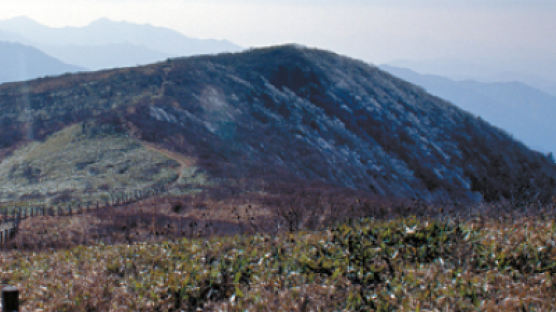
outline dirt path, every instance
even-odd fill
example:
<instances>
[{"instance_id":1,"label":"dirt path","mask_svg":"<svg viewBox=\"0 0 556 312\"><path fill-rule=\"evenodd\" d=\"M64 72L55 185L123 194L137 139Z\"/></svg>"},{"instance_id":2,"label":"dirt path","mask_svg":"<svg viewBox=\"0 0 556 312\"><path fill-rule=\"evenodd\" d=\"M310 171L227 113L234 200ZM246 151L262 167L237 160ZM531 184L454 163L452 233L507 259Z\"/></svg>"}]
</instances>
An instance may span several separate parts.
<instances>
[{"instance_id":1,"label":"dirt path","mask_svg":"<svg viewBox=\"0 0 556 312\"><path fill-rule=\"evenodd\" d=\"M182 172L184 168L195 166L196 162L194 158L190 157L177 153L156 145L152 143L142 141L143 146L149 150L159 153L171 159L176 161L181 166L177 169L179 177L178 180L181 178Z\"/></svg>"}]
</instances>

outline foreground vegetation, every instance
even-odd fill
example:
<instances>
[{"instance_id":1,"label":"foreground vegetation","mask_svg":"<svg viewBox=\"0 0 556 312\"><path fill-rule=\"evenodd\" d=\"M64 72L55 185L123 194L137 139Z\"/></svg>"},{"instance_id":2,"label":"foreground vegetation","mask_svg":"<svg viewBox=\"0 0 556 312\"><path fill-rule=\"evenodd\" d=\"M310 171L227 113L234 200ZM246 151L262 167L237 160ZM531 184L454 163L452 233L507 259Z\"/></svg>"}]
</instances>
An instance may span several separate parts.
<instances>
[{"instance_id":1,"label":"foreground vegetation","mask_svg":"<svg viewBox=\"0 0 556 312\"><path fill-rule=\"evenodd\" d=\"M288 311L323 310L381 310L423 311L432 309L455 311L482 310L503 310L552 311L556 309L556 223L553 218L534 217L502 220L489 218L477 218L462 222L451 219L433 219L409 217L390 220L356 219L321 231L286 233L275 235L254 234L203 239L184 239L164 242L109 245L79 246L72 249L40 252L12 251L0 255L0 282L16 285L21 289L23 310L68 311L129 311L262 310Z\"/></svg>"}]
</instances>

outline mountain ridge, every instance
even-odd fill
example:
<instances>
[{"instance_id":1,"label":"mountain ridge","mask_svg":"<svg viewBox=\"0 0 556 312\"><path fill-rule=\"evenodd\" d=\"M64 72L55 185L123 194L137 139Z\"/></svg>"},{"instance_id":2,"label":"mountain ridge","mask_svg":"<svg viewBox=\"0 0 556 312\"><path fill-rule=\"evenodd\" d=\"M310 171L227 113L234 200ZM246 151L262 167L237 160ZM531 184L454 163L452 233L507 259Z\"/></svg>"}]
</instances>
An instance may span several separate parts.
<instances>
[{"instance_id":1,"label":"mountain ridge","mask_svg":"<svg viewBox=\"0 0 556 312\"><path fill-rule=\"evenodd\" d=\"M517 81L511 82L485 83L469 80L457 81L435 75L423 75L405 68L383 65L381 68L406 80L421 86L431 93L443 98L505 130L532 148L539 149L546 153L551 152L556 152L556 144L551 134L556 133L556 127L553 122L553 116L556 116L556 97Z\"/></svg>"},{"instance_id":2,"label":"mountain ridge","mask_svg":"<svg viewBox=\"0 0 556 312\"><path fill-rule=\"evenodd\" d=\"M11 155L20 155L18 144L45 140L72 125L77 125L64 144L90 140L100 149L85 162L77 155L64 155L76 167L68 172L79 173L82 178L66 177L73 183L64 183L67 192L97 194L104 176L117 187L130 186L143 175L129 169L147 165L149 157L160 159L148 171L155 173L152 183L169 183L170 192L176 193L208 187L224 187L245 179L254 187L278 181L313 181L370 192L381 196L435 200L466 201L511 199L549 201L556 188L556 165L544 155L530 150L500 130L415 86L363 62L325 51L286 45L233 53L173 59L147 66L80 74L0 86L0 133L11 133L0 137L0 148L16 150ZM25 161L8 156L0 164L0 171L12 172L19 177L19 188L35 193L35 197L50 196L37 186L36 179L48 179L49 165L29 156ZM163 155L141 149L143 141L192 159L192 166L183 169L183 176L172 173L178 164ZM111 150L104 148L126 137L126 154L133 159L128 165ZM24 93L30 103L25 110L16 103ZM6 192L0 198L22 197L22 193ZM128 180L115 179L114 167ZM86 189L85 183L94 176L96 180ZM28 116L26 121L21 118L23 112Z\"/></svg>"},{"instance_id":3,"label":"mountain ridge","mask_svg":"<svg viewBox=\"0 0 556 312\"><path fill-rule=\"evenodd\" d=\"M84 70L85 69L72 65L66 64L55 58L50 56L35 48L21 44L12 42L6 42L0 41L0 66L3 70L0 73L0 83L15 81L27 80L33 78L43 76L59 75L69 72L75 72Z\"/></svg>"},{"instance_id":4,"label":"mountain ridge","mask_svg":"<svg viewBox=\"0 0 556 312\"><path fill-rule=\"evenodd\" d=\"M94 70L119 67L132 66L160 61L170 57L187 56L199 54L209 54L227 51L238 51L242 48L226 40L204 39L198 39L189 37L169 28L154 26L147 24L137 24L121 21L114 21L104 18L93 21L87 25L79 27L66 27L58 28L45 26L27 17L21 17L0 21L0 31L8 32L25 39L23 43L30 44L64 61ZM88 46L98 49L105 47L112 47L112 49L103 51L97 59L89 53L83 55L78 51L85 52ZM119 45L123 49L114 49ZM74 47L66 51L65 47ZM113 60L108 56L114 55Z\"/></svg>"},{"instance_id":5,"label":"mountain ridge","mask_svg":"<svg viewBox=\"0 0 556 312\"><path fill-rule=\"evenodd\" d=\"M440 58L438 59L424 59L418 60L404 59L394 60L382 65L392 67L409 69L422 75L429 75L438 76L456 81L472 80L482 83L510 82L515 81L521 82L552 96L556 96L556 82L551 67L554 62L549 59L529 60L524 60L513 62L499 63L495 60L481 59L468 60L448 58Z\"/></svg>"}]
</instances>

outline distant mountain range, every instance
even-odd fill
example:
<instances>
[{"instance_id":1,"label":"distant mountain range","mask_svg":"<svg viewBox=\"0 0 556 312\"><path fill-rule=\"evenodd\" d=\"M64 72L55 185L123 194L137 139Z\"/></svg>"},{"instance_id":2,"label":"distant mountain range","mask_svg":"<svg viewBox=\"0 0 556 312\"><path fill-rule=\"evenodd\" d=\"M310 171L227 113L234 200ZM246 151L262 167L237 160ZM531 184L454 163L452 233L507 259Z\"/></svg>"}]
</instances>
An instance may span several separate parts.
<instances>
[{"instance_id":1,"label":"distant mountain range","mask_svg":"<svg viewBox=\"0 0 556 312\"><path fill-rule=\"evenodd\" d=\"M499 82L511 82L518 81L526 84L553 96L556 96L556 56L545 58L541 58L533 60L517 60L502 62L496 60L482 59L469 60L453 59L431 59L409 60L399 60L388 62L387 65L398 68L409 69L415 72L422 74L444 77L452 80L459 81L469 80L486 83Z\"/></svg>"},{"instance_id":2,"label":"distant mountain range","mask_svg":"<svg viewBox=\"0 0 556 312\"><path fill-rule=\"evenodd\" d=\"M25 17L20 17L0 21L0 40L17 42L34 46L48 54L65 62L93 70L105 68L131 66L156 62L171 57L239 51L240 47L226 40L200 39L189 38L176 31L166 28L100 19L82 27L74 27L54 28L45 26Z\"/></svg>"},{"instance_id":3,"label":"distant mountain range","mask_svg":"<svg viewBox=\"0 0 556 312\"><path fill-rule=\"evenodd\" d=\"M381 68L401 78L424 88L431 93L447 100L468 111L505 130L532 148L545 152L551 152L556 153L556 97L520 82L510 82L488 83L467 80L462 82L435 75L424 75L405 68L383 65Z\"/></svg>"},{"instance_id":4,"label":"distant mountain range","mask_svg":"<svg viewBox=\"0 0 556 312\"><path fill-rule=\"evenodd\" d=\"M556 192L556 164L545 155L531 150L502 131L451 104L373 66L329 52L289 45L234 53L173 59L147 66L68 75L0 86L0 201L32 199L66 203L76 200L105 199L122 189L132 193L163 186L172 194L182 194L202 189L222 189L242 185L252 190L265 190L272 184L318 183L354 189L392 198L419 198L425 200L458 201L499 200L548 201Z\"/></svg>"},{"instance_id":5,"label":"distant mountain range","mask_svg":"<svg viewBox=\"0 0 556 312\"><path fill-rule=\"evenodd\" d=\"M85 70L82 68L64 63L32 47L20 44L0 41L0 83L12 81L18 81L31 79L51 75L57 75L69 72L75 72Z\"/></svg>"}]
</instances>

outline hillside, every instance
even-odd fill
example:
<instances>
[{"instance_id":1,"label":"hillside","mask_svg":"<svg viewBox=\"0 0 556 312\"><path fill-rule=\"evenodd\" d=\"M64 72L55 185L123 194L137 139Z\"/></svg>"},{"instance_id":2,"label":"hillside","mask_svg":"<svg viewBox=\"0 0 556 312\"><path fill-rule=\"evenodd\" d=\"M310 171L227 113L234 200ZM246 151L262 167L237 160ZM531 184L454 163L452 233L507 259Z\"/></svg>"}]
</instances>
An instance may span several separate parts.
<instances>
[{"instance_id":1,"label":"hillside","mask_svg":"<svg viewBox=\"0 0 556 312\"><path fill-rule=\"evenodd\" d=\"M434 75L423 75L408 69L384 65L382 69L410 82L423 87L429 92L447 100L468 111L505 130L532 148L545 152L556 152L556 141L553 136L556 131L556 125L553 120L556 115L556 97L522 83L512 82L484 83L470 80L462 81L457 81Z\"/></svg>"},{"instance_id":2,"label":"hillside","mask_svg":"<svg viewBox=\"0 0 556 312\"><path fill-rule=\"evenodd\" d=\"M263 190L276 182L316 182L359 190L389 197L450 201L497 200L501 199L547 201L556 193L556 164L543 155L530 150L500 130L415 86L362 62L327 52L294 46L281 46L238 53L175 59L148 66L63 76L0 86L0 169L3 188L0 194L0 200L43 199L79 199L85 194L90 198L107 197L112 190L164 186L175 195L208 188L228 188L248 181L248 188Z\"/></svg>"},{"instance_id":3,"label":"hillside","mask_svg":"<svg viewBox=\"0 0 556 312\"><path fill-rule=\"evenodd\" d=\"M46 54L39 50L32 47L16 43L0 41L0 70L0 83L12 81L20 81L38 77L57 75L69 72L76 72L84 69L76 66L66 64Z\"/></svg>"}]
</instances>

